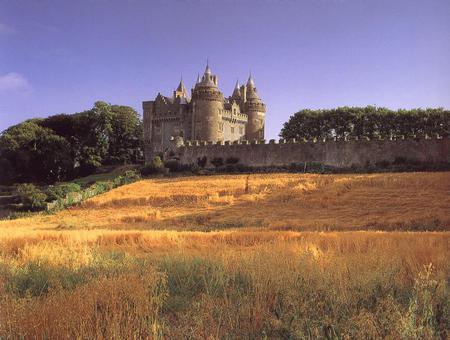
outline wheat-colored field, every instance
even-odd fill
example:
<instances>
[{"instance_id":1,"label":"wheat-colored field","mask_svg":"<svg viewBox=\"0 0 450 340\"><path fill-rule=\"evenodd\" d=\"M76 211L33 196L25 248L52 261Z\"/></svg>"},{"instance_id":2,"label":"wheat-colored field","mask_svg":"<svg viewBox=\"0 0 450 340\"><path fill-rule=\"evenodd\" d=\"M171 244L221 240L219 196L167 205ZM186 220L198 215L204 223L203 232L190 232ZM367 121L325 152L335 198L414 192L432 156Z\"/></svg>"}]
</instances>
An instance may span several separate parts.
<instances>
[{"instance_id":1,"label":"wheat-colored field","mask_svg":"<svg viewBox=\"0 0 450 340\"><path fill-rule=\"evenodd\" d=\"M410 173L406 174L343 175L272 174L268 175L239 175L142 180L94 198L79 206L54 214L0 222L0 338L51 339L120 339L161 338L224 339L381 338L449 338L450 328L450 173Z\"/></svg>"},{"instance_id":2,"label":"wheat-colored field","mask_svg":"<svg viewBox=\"0 0 450 340\"><path fill-rule=\"evenodd\" d=\"M447 230L450 226L450 173L406 173L400 174L346 175L283 174L253 175L232 175L144 180L117 189L89 200L79 207L69 209L54 215L0 222L0 228L12 227L16 230L25 228L25 230L84 229L196 230L203 231L243 228L263 228L267 230L364 230L368 229L383 230L403 230L407 229L432 230Z\"/></svg>"}]
</instances>

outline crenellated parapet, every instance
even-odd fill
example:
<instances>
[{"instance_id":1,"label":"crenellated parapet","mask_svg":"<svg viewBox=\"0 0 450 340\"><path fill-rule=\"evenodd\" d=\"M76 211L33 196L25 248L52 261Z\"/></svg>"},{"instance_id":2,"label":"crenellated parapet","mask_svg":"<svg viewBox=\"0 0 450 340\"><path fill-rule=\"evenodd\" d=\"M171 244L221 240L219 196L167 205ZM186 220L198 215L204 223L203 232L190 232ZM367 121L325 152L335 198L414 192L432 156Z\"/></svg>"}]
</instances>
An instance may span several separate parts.
<instances>
[{"instance_id":1,"label":"crenellated parapet","mask_svg":"<svg viewBox=\"0 0 450 340\"><path fill-rule=\"evenodd\" d=\"M408 137L403 136L398 138L386 138L378 137L374 138L364 137L360 138L356 137L338 138L322 139L313 138L309 139L303 138L290 138L286 139L280 138L279 140L273 139L268 140L262 139L243 140L233 141L203 142L205 141L185 141L184 145L194 146L199 145L204 142L207 145L256 145L254 144L262 145L285 144L303 144L308 143L317 144L330 143L328 144L347 142L365 142L388 141L394 142L409 141L434 140L449 139L450 137L444 137L440 135L431 136L425 135L424 136Z\"/></svg>"},{"instance_id":2,"label":"crenellated parapet","mask_svg":"<svg viewBox=\"0 0 450 340\"><path fill-rule=\"evenodd\" d=\"M265 113L266 111L266 106L264 103L260 102L247 101L245 105L246 105L246 110L249 111L255 111Z\"/></svg>"},{"instance_id":3,"label":"crenellated parapet","mask_svg":"<svg viewBox=\"0 0 450 340\"><path fill-rule=\"evenodd\" d=\"M399 160L408 160L416 162L445 163L450 163L450 138L439 136L423 136L414 138L409 137L404 139L378 138L370 139L362 138L330 139L326 140L320 139L284 139L276 140L272 139L268 141L258 139L250 140L228 141L212 143L196 141L186 141L177 151L180 161L185 164L194 164L198 158L205 157L210 160L220 157L224 159L235 158L242 164L250 166L285 166L293 163L316 162L335 167L350 167L354 166L363 167L384 162L393 163Z\"/></svg>"},{"instance_id":4,"label":"crenellated parapet","mask_svg":"<svg viewBox=\"0 0 450 340\"><path fill-rule=\"evenodd\" d=\"M247 114L238 112L234 113L230 110L224 110L222 113L222 119L227 120L234 123L238 122L239 123L247 123L248 119L248 118Z\"/></svg>"},{"instance_id":5,"label":"crenellated parapet","mask_svg":"<svg viewBox=\"0 0 450 340\"><path fill-rule=\"evenodd\" d=\"M214 101L218 101L222 102L224 101L224 97L222 93L217 88L211 87L199 87L194 90L192 94L192 100L201 100Z\"/></svg>"}]
</instances>

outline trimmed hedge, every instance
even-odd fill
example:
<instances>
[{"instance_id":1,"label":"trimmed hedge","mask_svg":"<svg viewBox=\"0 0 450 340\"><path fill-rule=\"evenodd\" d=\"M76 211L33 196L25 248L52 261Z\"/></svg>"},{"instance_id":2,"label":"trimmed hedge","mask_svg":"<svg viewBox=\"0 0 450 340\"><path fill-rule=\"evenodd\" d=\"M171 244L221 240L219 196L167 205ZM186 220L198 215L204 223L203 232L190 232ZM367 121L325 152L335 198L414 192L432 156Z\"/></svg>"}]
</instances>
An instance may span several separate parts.
<instances>
[{"instance_id":1,"label":"trimmed hedge","mask_svg":"<svg viewBox=\"0 0 450 340\"><path fill-rule=\"evenodd\" d=\"M124 174L117 177L112 180L108 181L103 181L97 182L85 189L77 192L69 192L65 197L56 199L53 202L47 203L46 210L51 211L60 210L85 200L92 197L106 192L123 185L130 184L137 181L141 179L140 174L133 170L127 170Z\"/></svg>"}]
</instances>

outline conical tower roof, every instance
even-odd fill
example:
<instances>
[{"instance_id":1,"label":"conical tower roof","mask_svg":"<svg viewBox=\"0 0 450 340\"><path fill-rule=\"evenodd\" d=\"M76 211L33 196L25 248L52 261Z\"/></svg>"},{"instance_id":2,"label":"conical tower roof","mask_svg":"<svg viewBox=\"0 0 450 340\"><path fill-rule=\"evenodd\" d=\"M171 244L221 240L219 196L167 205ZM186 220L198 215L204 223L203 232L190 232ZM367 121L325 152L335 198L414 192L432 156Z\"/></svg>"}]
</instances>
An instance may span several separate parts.
<instances>
[{"instance_id":1,"label":"conical tower roof","mask_svg":"<svg viewBox=\"0 0 450 340\"><path fill-rule=\"evenodd\" d=\"M233 91L232 97L235 98L239 98L241 97L241 93L240 88L239 80L237 80Z\"/></svg>"},{"instance_id":2,"label":"conical tower roof","mask_svg":"<svg viewBox=\"0 0 450 340\"><path fill-rule=\"evenodd\" d=\"M246 93L247 100L252 100L259 101L260 99L257 93L257 92L253 78L251 74L250 72L250 74L246 85L247 91L247 95Z\"/></svg>"},{"instance_id":3,"label":"conical tower roof","mask_svg":"<svg viewBox=\"0 0 450 340\"><path fill-rule=\"evenodd\" d=\"M251 73L250 71L249 77L247 83L247 87L252 87L254 88L255 86L253 78Z\"/></svg>"},{"instance_id":4,"label":"conical tower roof","mask_svg":"<svg viewBox=\"0 0 450 340\"><path fill-rule=\"evenodd\" d=\"M207 58L207 62L204 74L206 75L207 74L212 75L212 73L211 69L209 65L209 58Z\"/></svg>"},{"instance_id":5,"label":"conical tower roof","mask_svg":"<svg viewBox=\"0 0 450 340\"><path fill-rule=\"evenodd\" d=\"M187 91L183 81L183 79L181 76L180 82L176 90L176 91L181 92L186 92L187 94Z\"/></svg>"},{"instance_id":6,"label":"conical tower roof","mask_svg":"<svg viewBox=\"0 0 450 340\"><path fill-rule=\"evenodd\" d=\"M196 86L207 87L217 87L216 83L214 81L215 77L212 73L211 69L209 65L209 62L207 62L206 68L201 80Z\"/></svg>"}]
</instances>

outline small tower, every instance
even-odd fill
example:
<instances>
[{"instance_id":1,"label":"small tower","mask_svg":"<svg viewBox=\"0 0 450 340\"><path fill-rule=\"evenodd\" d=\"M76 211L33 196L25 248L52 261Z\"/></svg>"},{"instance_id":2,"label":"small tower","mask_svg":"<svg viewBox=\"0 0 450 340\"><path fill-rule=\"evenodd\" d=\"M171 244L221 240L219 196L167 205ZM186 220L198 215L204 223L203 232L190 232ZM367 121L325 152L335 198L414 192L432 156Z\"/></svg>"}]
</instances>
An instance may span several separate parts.
<instances>
[{"instance_id":1,"label":"small tower","mask_svg":"<svg viewBox=\"0 0 450 340\"><path fill-rule=\"evenodd\" d=\"M248 116L248 121L246 129L246 133L245 137L249 140L258 139L264 139L264 128L265 114L266 110L265 105L261 100L258 95L252 75L250 73L246 86L246 94L245 111Z\"/></svg>"},{"instance_id":2,"label":"small tower","mask_svg":"<svg viewBox=\"0 0 450 340\"><path fill-rule=\"evenodd\" d=\"M217 142L218 141L223 140L223 133L221 130L221 117L224 107L224 98L218 87L218 80L216 75L213 75L208 62L207 63L204 74L199 82L195 86L192 92L192 105L193 119L192 123L193 131L192 135L194 140L200 140Z\"/></svg>"},{"instance_id":3,"label":"small tower","mask_svg":"<svg viewBox=\"0 0 450 340\"><path fill-rule=\"evenodd\" d=\"M188 99L188 91L187 91L183 81L183 79L181 76L180 82L177 88L173 93L173 98L175 99L177 98Z\"/></svg>"},{"instance_id":4,"label":"small tower","mask_svg":"<svg viewBox=\"0 0 450 340\"><path fill-rule=\"evenodd\" d=\"M242 96L241 97L241 92L239 82L239 80L237 80L232 94L231 99L237 102L238 103L240 103Z\"/></svg>"}]
</instances>

